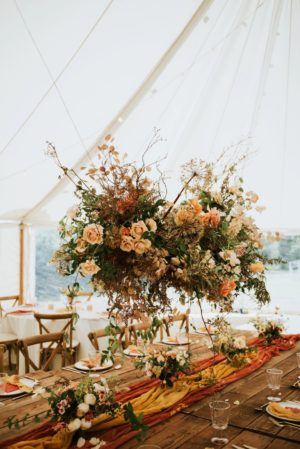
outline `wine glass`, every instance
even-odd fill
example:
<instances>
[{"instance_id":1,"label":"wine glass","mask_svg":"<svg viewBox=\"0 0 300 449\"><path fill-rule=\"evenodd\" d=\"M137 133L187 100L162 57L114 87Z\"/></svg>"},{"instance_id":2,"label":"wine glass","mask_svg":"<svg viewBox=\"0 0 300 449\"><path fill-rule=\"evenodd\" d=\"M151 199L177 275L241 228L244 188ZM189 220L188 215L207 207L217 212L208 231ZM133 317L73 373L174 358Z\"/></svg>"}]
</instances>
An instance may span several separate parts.
<instances>
[{"instance_id":1,"label":"wine glass","mask_svg":"<svg viewBox=\"0 0 300 449\"><path fill-rule=\"evenodd\" d=\"M277 402L281 400L280 396L275 396L275 392L280 389L281 378L283 374L283 371L279 369L271 368L266 370L267 381L268 387L272 390L273 396L269 396L266 398L270 401Z\"/></svg>"},{"instance_id":2,"label":"wine glass","mask_svg":"<svg viewBox=\"0 0 300 449\"><path fill-rule=\"evenodd\" d=\"M116 369L117 370L122 368L124 364L124 355L122 346L121 343L113 354L114 369Z\"/></svg>"},{"instance_id":3,"label":"wine glass","mask_svg":"<svg viewBox=\"0 0 300 449\"><path fill-rule=\"evenodd\" d=\"M213 428L219 431L219 435L211 438L211 442L215 444L224 445L228 443L228 438L222 436L222 431L226 429L228 425L230 412L230 404L225 401L213 401L209 403L211 413L212 425Z\"/></svg>"},{"instance_id":4,"label":"wine glass","mask_svg":"<svg viewBox=\"0 0 300 449\"><path fill-rule=\"evenodd\" d=\"M299 369L300 367L300 352L299 352L297 354L296 352L297 359L297 363ZM298 379L300 379L300 376L298 376Z\"/></svg>"},{"instance_id":5,"label":"wine glass","mask_svg":"<svg viewBox=\"0 0 300 449\"><path fill-rule=\"evenodd\" d=\"M6 381L8 374L4 372L0 372L0 394L4 393L5 391L5 387ZM5 404L2 402L0 402L0 405L2 406Z\"/></svg>"}]
</instances>

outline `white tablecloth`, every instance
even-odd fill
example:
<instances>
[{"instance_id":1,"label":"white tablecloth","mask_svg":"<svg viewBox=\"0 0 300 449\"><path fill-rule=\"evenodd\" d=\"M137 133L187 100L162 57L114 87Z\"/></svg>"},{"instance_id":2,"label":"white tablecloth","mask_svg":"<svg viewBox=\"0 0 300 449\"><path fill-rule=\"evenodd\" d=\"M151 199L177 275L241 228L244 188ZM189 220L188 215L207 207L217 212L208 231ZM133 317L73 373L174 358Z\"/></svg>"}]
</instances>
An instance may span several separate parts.
<instances>
[{"instance_id":1,"label":"white tablecloth","mask_svg":"<svg viewBox=\"0 0 300 449\"><path fill-rule=\"evenodd\" d=\"M77 311L80 317L75 325L75 329L72 338L79 341L78 360L87 357L89 352L93 348L88 337L89 332L104 328L108 325L108 318L99 312L89 311ZM13 332L19 339L39 334L38 325L34 317L33 314L10 314L1 319L0 328L0 332ZM48 321L48 329L53 332L58 331L61 329L63 321L56 321ZM31 349L31 356L34 362L38 363L39 346L37 345ZM19 373L24 373L25 368L23 355L20 353ZM101 343L106 346L108 342L101 338ZM55 310L48 310L47 313L55 313Z\"/></svg>"}]
</instances>

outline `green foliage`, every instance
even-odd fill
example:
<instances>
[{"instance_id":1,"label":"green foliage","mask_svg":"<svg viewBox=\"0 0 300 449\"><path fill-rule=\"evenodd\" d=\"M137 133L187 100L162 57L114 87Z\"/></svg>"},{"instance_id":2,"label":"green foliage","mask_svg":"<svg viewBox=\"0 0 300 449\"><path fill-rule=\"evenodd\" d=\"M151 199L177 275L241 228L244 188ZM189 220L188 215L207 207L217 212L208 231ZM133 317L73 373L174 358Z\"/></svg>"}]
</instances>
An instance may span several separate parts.
<instances>
[{"instance_id":1,"label":"green foliage","mask_svg":"<svg viewBox=\"0 0 300 449\"><path fill-rule=\"evenodd\" d=\"M137 431L141 431L137 434L136 439L141 440L145 438L146 433L149 428L145 423L144 425L142 421L143 419L143 412L138 415L135 414L134 411L132 404L129 402L123 406L124 413L124 417L125 421L131 422L132 430Z\"/></svg>"}]
</instances>

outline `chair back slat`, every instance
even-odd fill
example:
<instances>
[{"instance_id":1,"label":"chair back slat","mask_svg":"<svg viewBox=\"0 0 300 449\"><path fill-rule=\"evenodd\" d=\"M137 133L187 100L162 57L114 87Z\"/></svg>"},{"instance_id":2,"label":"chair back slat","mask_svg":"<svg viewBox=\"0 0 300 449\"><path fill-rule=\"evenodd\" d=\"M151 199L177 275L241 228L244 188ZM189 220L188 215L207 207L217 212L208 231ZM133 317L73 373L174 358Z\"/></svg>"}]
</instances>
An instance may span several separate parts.
<instances>
[{"instance_id":1,"label":"chair back slat","mask_svg":"<svg viewBox=\"0 0 300 449\"><path fill-rule=\"evenodd\" d=\"M161 340L163 340L163 336L164 330L169 338L170 336L170 328L173 322L180 322L180 326L179 328L180 332L185 326L185 331L188 336L189 332L189 314L187 313L182 313L174 316L166 317L165 316L162 320L162 324L160 332L161 336Z\"/></svg>"},{"instance_id":2,"label":"chair back slat","mask_svg":"<svg viewBox=\"0 0 300 449\"><path fill-rule=\"evenodd\" d=\"M88 334L88 337L95 350L100 350L99 342L98 339L106 337L111 338L106 332L105 329L99 329ZM124 326L120 328L120 332L117 332L118 336L117 340L118 340L119 344L121 344L125 349L128 345L128 329Z\"/></svg>"},{"instance_id":3,"label":"chair back slat","mask_svg":"<svg viewBox=\"0 0 300 449\"><path fill-rule=\"evenodd\" d=\"M35 370L43 369L45 371L49 369L52 362L54 358L62 349L63 342L64 336L62 332L56 332L47 334L34 336L22 339L19 340L18 344L20 351L23 355L25 360L25 371L29 372L31 367ZM43 343L51 343L47 347L47 357L40 359L38 367L30 357L28 347L38 345L43 348Z\"/></svg>"}]
</instances>

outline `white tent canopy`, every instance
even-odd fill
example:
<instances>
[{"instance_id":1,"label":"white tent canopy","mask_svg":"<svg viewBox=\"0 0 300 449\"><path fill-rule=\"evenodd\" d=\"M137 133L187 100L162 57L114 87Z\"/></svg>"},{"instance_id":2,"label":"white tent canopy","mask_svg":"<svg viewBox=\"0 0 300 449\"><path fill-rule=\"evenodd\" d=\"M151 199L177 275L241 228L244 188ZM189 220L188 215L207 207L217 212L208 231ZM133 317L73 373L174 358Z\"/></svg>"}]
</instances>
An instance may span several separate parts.
<instances>
[{"instance_id":1,"label":"white tent canopy","mask_svg":"<svg viewBox=\"0 0 300 449\"><path fill-rule=\"evenodd\" d=\"M58 170L44 154L46 140L54 142L64 164L71 167L88 154L92 144L106 132L113 131L118 148L136 159L150 140L154 127L159 127L164 141L153 149L153 158L168 154L161 167L168 170L170 196L176 191L179 165L192 157L215 158L224 148L243 140L254 154L243 170L247 185L258 192L267 210L259 219L263 227L298 228L300 209L295 207L293 193L299 190L298 166L300 157L297 151L300 129L297 123L300 111L300 54L297 47L300 37L300 3L295 0L104 0L44 0L2 0L0 8L1 63L0 146L0 219L36 223L55 223L72 202L65 181L49 195L58 180Z\"/></svg>"}]
</instances>

